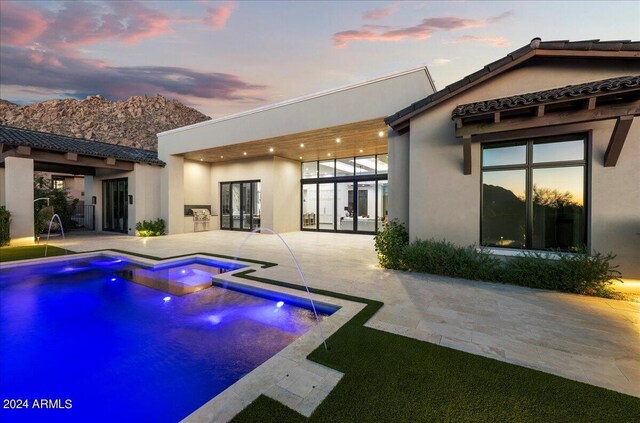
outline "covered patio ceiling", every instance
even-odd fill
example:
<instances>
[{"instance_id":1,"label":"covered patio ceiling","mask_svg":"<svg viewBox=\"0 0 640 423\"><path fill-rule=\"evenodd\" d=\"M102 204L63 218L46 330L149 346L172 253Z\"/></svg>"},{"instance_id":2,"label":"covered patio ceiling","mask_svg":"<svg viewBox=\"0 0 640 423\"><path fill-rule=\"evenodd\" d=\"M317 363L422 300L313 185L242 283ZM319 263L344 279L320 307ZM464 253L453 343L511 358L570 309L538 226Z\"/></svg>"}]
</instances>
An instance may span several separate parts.
<instances>
[{"instance_id":1,"label":"covered patio ceiling","mask_svg":"<svg viewBox=\"0 0 640 423\"><path fill-rule=\"evenodd\" d=\"M325 159L387 153L387 128L383 117L374 119L299 133L236 144L195 151L184 154L187 159L214 163L268 156L277 156L299 161L311 161Z\"/></svg>"}]
</instances>

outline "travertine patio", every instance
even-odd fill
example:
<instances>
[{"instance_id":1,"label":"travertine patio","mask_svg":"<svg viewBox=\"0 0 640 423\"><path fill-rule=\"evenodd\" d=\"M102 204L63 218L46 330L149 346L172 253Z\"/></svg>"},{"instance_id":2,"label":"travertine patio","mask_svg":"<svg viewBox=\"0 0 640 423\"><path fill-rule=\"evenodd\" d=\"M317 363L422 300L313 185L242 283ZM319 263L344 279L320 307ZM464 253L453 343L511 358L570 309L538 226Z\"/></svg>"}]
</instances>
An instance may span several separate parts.
<instances>
[{"instance_id":1,"label":"travertine patio","mask_svg":"<svg viewBox=\"0 0 640 423\"><path fill-rule=\"evenodd\" d=\"M385 305L367 324L372 327L543 371L640 397L640 303L602 299L512 286L385 270L377 267L372 236L303 232L282 234L300 261L310 286L383 301ZM199 252L215 253L276 262L279 266L260 270L260 276L300 284L299 277L291 259L276 236L254 234L239 253L238 248L247 237L247 233L213 231L144 239L125 236L78 236L54 242L75 251L84 251L113 248L162 257Z\"/></svg>"}]
</instances>

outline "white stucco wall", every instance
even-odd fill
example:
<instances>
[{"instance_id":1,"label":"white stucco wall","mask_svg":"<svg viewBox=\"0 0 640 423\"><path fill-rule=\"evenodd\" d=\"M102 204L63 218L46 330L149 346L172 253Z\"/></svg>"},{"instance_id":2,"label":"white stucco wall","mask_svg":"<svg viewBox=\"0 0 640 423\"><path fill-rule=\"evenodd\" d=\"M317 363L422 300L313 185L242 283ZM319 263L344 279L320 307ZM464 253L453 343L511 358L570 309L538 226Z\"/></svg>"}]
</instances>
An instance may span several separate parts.
<instances>
[{"instance_id":1,"label":"white stucco wall","mask_svg":"<svg viewBox=\"0 0 640 423\"><path fill-rule=\"evenodd\" d=\"M220 182L228 182L250 180L260 180L261 184L261 225L274 228L274 218L273 214L274 206L274 157L266 157L264 158L251 159L215 164L211 166L211 183L213 198L213 208L219 219L220 211Z\"/></svg>"},{"instance_id":2,"label":"white stucco wall","mask_svg":"<svg viewBox=\"0 0 640 423\"><path fill-rule=\"evenodd\" d=\"M178 154L210 148L319 129L388 116L406 105L418 100L433 92L431 81L425 67L351 86L242 113L180 128L158 134L159 158L164 161L167 155Z\"/></svg>"},{"instance_id":3,"label":"white stucco wall","mask_svg":"<svg viewBox=\"0 0 640 423\"><path fill-rule=\"evenodd\" d=\"M273 208L272 212L273 218L273 228L278 232L288 232L300 230L300 190L301 164L300 162L279 157L274 157L273 164Z\"/></svg>"},{"instance_id":4,"label":"white stucco wall","mask_svg":"<svg viewBox=\"0 0 640 423\"><path fill-rule=\"evenodd\" d=\"M401 135L390 129L389 132L388 146L389 162L390 164L388 173L389 181L389 219L397 219L404 224L409 231L409 210L410 162L410 139L409 132Z\"/></svg>"},{"instance_id":5,"label":"white stucco wall","mask_svg":"<svg viewBox=\"0 0 640 423\"><path fill-rule=\"evenodd\" d=\"M640 73L640 63L632 61L590 61L565 59L536 64L507 72L463 93L425 113L416 116L411 120L408 162L409 166L409 224L411 237L445 239L461 245L478 244L480 240L480 143L472 143L472 175L463 175L462 142L455 135L451 112L457 105L478 101L619 76ZM592 249L600 251L613 251L618 254L617 262L627 277L640 277L640 202L640 169L637 165L640 161L639 122L634 122L616 168L603 168L603 159L614 121L554 127L550 134L593 131L593 149L590 232ZM396 171L407 164L406 156L393 154L390 146L390 168Z\"/></svg>"},{"instance_id":6,"label":"white stucco wall","mask_svg":"<svg viewBox=\"0 0 640 423\"><path fill-rule=\"evenodd\" d=\"M0 206L5 206L5 193L6 189L5 184L5 170L4 168L0 168Z\"/></svg>"},{"instance_id":7,"label":"white stucco wall","mask_svg":"<svg viewBox=\"0 0 640 423\"><path fill-rule=\"evenodd\" d=\"M33 210L34 192L33 185L34 163L32 159L12 157L6 157L5 161L4 184L2 188L4 191L4 201L7 209L11 214L10 234L11 240L11 245L18 245L34 242L34 219Z\"/></svg>"}]
</instances>

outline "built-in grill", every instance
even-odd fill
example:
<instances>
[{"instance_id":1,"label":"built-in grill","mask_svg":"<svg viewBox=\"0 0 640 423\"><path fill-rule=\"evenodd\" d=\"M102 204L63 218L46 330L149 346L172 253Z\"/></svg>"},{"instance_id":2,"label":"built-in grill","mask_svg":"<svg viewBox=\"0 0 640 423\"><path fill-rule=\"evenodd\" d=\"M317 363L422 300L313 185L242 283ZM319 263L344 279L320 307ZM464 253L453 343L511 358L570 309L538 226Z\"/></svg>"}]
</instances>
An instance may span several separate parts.
<instances>
[{"instance_id":1,"label":"built-in grill","mask_svg":"<svg viewBox=\"0 0 640 423\"><path fill-rule=\"evenodd\" d=\"M209 210L205 208L192 208L189 213L193 215L194 228L194 232L204 231L208 231L210 223L211 215Z\"/></svg>"}]
</instances>

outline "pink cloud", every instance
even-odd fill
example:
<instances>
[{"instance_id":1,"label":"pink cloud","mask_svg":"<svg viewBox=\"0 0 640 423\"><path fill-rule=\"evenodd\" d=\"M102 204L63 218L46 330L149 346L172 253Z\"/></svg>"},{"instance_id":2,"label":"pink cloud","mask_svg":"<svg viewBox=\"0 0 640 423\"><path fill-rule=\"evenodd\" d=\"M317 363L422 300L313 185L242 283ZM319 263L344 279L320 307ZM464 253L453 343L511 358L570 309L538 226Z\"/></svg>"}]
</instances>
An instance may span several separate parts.
<instances>
[{"instance_id":1,"label":"pink cloud","mask_svg":"<svg viewBox=\"0 0 640 423\"><path fill-rule=\"evenodd\" d=\"M392 4L387 7L369 10L363 13L363 19L368 20L379 20L387 17L397 12L398 8L398 4Z\"/></svg>"},{"instance_id":2,"label":"pink cloud","mask_svg":"<svg viewBox=\"0 0 640 423\"><path fill-rule=\"evenodd\" d=\"M103 41L115 40L130 44L135 44L146 38L155 37L173 32L169 17L162 12L151 9L139 2L110 2L97 5L83 2L65 3L65 7L55 14L55 18L45 34L47 41L53 45L63 47L74 47L93 44Z\"/></svg>"},{"instance_id":3,"label":"pink cloud","mask_svg":"<svg viewBox=\"0 0 640 423\"><path fill-rule=\"evenodd\" d=\"M47 28L48 24L47 20L40 11L17 3L11 2L0 1L0 40L2 44L13 45L25 44L31 42L39 37Z\"/></svg>"},{"instance_id":4,"label":"pink cloud","mask_svg":"<svg viewBox=\"0 0 640 423\"><path fill-rule=\"evenodd\" d=\"M466 29L486 26L511 16L512 12L506 12L496 16L486 19L467 19L456 17L431 18L423 19L421 23L417 25L405 27L391 28L385 26L365 25L359 30L351 30L339 32L333 35L334 45L339 48L343 48L347 46L349 42L358 40L377 41L398 41L406 39L417 39L422 40L430 38L434 32L441 31L462 30Z\"/></svg>"},{"instance_id":5,"label":"pink cloud","mask_svg":"<svg viewBox=\"0 0 640 423\"><path fill-rule=\"evenodd\" d=\"M504 37L480 36L466 35L452 40L451 39L450 43L455 44L460 44L470 42L474 42L478 43L485 44L496 47L509 47L512 43Z\"/></svg>"},{"instance_id":6,"label":"pink cloud","mask_svg":"<svg viewBox=\"0 0 640 423\"><path fill-rule=\"evenodd\" d=\"M207 16L203 19L203 23L217 30L224 28L227 22L231 15L232 11L235 7L235 3L228 3L220 6L211 7L207 8Z\"/></svg>"},{"instance_id":7,"label":"pink cloud","mask_svg":"<svg viewBox=\"0 0 640 423\"><path fill-rule=\"evenodd\" d=\"M0 42L4 45L23 45L32 42L51 48L72 48L93 44L104 41L118 41L128 44L135 44L144 39L172 33L171 20L164 12L151 9L141 2L104 2L100 3L76 2L65 2L62 8L51 12L32 5L1 1L1 35Z\"/></svg>"},{"instance_id":8,"label":"pink cloud","mask_svg":"<svg viewBox=\"0 0 640 423\"><path fill-rule=\"evenodd\" d=\"M133 95L154 95L158 93L172 97L192 97L223 100L257 100L267 87L250 83L236 75L217 72L202 72L182 67L170 66L112 66L100 60L85 59L66 54L66 50L53 52L6 46L0 49L0 73L3 85L25 87L66 93L67 96L81 98L98 93L113 99L125 99Z\"/></svg>"}]
</instances>

